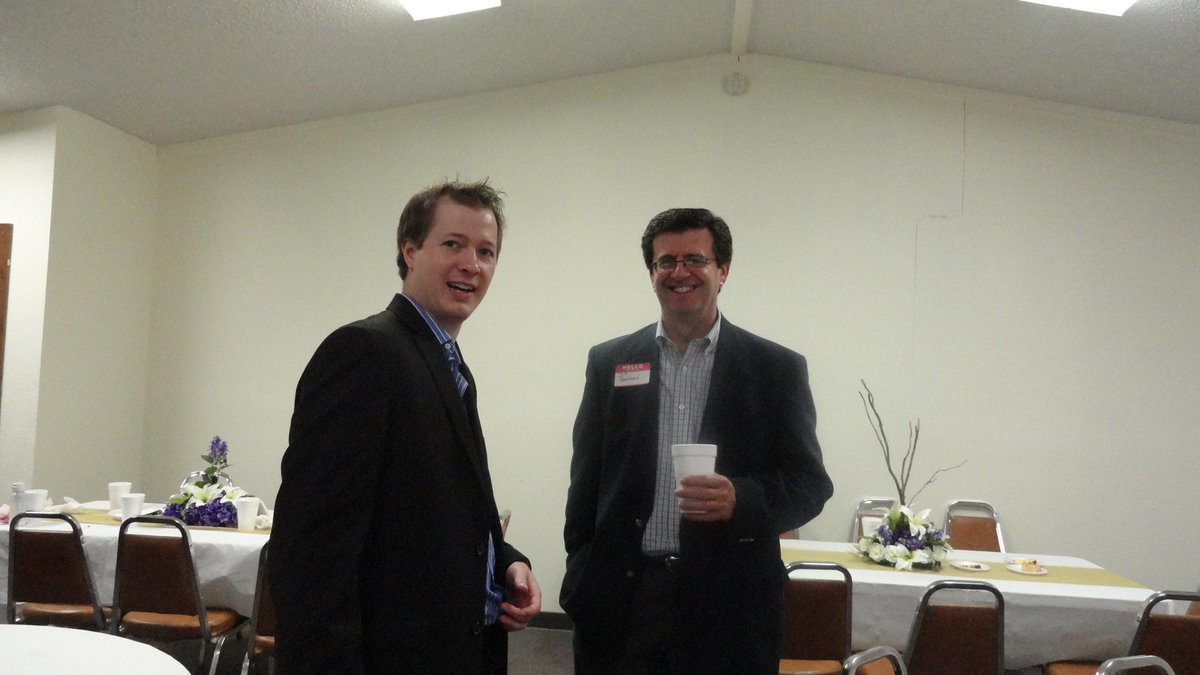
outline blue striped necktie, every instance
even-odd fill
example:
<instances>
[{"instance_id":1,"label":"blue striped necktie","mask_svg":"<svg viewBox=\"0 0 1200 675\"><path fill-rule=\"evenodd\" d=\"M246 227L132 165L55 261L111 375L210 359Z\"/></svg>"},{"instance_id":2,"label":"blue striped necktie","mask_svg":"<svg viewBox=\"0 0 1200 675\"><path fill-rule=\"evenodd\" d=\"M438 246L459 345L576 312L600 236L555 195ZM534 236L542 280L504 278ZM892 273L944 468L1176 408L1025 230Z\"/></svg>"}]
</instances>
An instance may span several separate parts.
<instances>
[{"instance_id":1,"label":"blue striped necktie","mask_svg":"<svg viewBox=\"0 0 1200 675\"><path fill-rule=\"evenodd\" d=\"M453 342L446 342L444 345L449 363L454 376L457 389L460 397L464 396L468 385L466 378L461 372L461 362L454 347Z\"/></svg>"}]
</instances>

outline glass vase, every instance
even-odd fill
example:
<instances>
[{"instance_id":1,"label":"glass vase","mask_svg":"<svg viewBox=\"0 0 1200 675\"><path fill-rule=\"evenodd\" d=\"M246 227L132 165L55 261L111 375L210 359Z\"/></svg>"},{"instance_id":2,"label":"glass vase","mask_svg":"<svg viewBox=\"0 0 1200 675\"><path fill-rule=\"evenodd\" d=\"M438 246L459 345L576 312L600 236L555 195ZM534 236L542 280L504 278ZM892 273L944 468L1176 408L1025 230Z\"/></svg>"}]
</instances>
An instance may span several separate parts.
<instances>
[{"instance_id":1,"label":"glass vase","mask_svg":"<svg viewBox=\"0 0 1200 675\"><path fill-rule=\"evenodd\" d=\"M188 474L180 484L179 489L181 493L187 487L205 481L204 470L197 470ZM214 476L216 484L225 488L232 487L233 484L231 479L226 473L218 471Z\"/></svg>"}]
</instances>

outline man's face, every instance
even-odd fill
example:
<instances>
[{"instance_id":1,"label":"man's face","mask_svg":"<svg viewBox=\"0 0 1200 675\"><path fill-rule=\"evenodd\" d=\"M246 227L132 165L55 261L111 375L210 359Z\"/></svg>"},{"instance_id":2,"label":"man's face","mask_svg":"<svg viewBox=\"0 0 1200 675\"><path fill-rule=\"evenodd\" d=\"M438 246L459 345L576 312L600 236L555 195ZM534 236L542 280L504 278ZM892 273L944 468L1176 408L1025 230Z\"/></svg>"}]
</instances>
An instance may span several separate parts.
<instances>
[{"instance_id":1,"label":"man's face","mask_svg":"<svg viewBox=\"0 0 1200 675\"><path fill-rule=\"evenodd\" d=\"M403 285L405 294L418 302L447 332L456 338L463 322L470 316L486 294L496 266L498 254L498 230L494 214L490 209L464 206L444 196L437 204L429 233L420 247L410 240L403 243L402 250L409 271Z\"/></svg>"},{"instance_id":2,"label":"man's face","mask_svg":"<svg viewBox=\"0 0 1200 675\"><path fill-rule=\"evenodd\" d=\"M651 281L661 307L664 321L674 318L684 320L715 320L718 293L728 274L729 262L718 266L714 259L702 266L692 269L680 261L669 271L657 268L651 270ZM706 227L675 233L663 233L654 238L652 244L654 261L675 259L679 260L697 256L715 259L712 234Z\"/></svg>"}]
</instances>

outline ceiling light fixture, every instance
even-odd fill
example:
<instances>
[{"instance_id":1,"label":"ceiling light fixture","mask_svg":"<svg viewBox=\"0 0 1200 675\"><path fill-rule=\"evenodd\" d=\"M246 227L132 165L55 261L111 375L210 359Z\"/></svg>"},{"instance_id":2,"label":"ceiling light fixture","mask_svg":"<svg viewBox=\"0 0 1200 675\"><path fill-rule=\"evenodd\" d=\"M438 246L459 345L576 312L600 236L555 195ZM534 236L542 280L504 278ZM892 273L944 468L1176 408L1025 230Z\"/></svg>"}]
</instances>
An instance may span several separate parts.
<instances>
[{"instance_id":1,"label":"ceiling light fixture","mask_svg":"<svg viewBox=\"0 0 1200 675\"><path fill-rule=\"evenodd\" d=\"M1121 16L1138 0L1024 0L1022 1L1064 8L1116 16Z\"/></svg>"},{"instance_id":2,"label":"ceiling light fixture","mask_svg":"<svg viewBox=\"0 0 1200 675\"><path fill-rule=\"evenodd\" d=\"M498 7L501 5L501 0L399 0L401 5L408 11L414 21L436 18Z\"/></svg>"}]
</instances>

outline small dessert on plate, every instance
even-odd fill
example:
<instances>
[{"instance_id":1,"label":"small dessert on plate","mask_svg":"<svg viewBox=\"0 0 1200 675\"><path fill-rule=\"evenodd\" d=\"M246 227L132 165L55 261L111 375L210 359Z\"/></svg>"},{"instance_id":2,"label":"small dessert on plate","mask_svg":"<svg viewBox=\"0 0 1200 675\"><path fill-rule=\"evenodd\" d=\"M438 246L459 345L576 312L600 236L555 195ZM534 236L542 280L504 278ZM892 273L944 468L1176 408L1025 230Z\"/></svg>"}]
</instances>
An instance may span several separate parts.
<instances>
[{"instance_id":1,"label":"small dessert on plate","mask_svg":"<svg viewBox=\"0 0 1200 675\"><path fill-rule=\"evenodd\" d=\"M1007 565L1007 569L1011 571L1023 574L1038 575L1042 575L1047 574L1048 570L1038 564L1036 560L1026 558L1024 559L1015 559L1012 563Z\"/></svg>"},{"instance_id":2,"label":"small dessert on plate","mask_svg":"<svg viewBox=\"0 0 1200 675\"><path fill-rule=\"evenodd\" d=\"M979 562L962 560L953 560L949 562L951 566L961 570L972 572L980 572L987 571L991 568L987 565Z\"/></svg>"}]
</instances>

